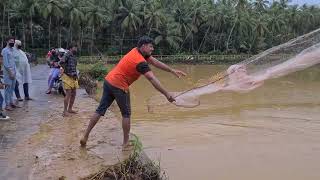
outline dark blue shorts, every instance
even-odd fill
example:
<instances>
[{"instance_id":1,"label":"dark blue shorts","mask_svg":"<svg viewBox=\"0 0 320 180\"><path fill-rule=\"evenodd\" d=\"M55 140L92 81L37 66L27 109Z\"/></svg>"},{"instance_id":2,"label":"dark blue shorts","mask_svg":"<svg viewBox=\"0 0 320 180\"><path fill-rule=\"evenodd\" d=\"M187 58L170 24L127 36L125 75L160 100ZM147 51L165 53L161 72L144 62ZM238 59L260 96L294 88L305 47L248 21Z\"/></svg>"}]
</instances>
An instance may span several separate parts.
<instances>
[{"instance_id":1,"label":"dark blue shorts","mask_svg":"<svg viewBox=\"0 0 320 180\"><path fill-rule=\"evenodd\" d=\"M104 81L103 90L103 94L98 107L96 110L96 111L99 115L104 116L106 112L106 111L113 102L115 99L120 109L123 118L130 118L131 114L130 94L129 92L126 92L123 90L113 86L109 83L106 81Z\"/></svg>"}]
</instances>

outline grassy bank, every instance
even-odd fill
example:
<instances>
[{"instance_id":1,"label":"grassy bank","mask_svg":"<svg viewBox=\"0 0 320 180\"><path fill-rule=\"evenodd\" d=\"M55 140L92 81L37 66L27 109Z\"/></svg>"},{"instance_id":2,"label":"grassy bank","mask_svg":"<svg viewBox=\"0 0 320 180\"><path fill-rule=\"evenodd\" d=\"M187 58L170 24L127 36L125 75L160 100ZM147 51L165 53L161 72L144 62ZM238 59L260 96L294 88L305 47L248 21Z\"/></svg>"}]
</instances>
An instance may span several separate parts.
<instances>
[{"instance_id":1,"label":"grassy bank","mask_svg":"<svg viewBox=\"0 0 320 180\"><path fill-rule=\"evenodd\" d=\"M172 64L232 64L240 62L252 56L253 55L247 54L240 54L236 55L154 55L157 59L165 63ZM115 64L119 62L119 61L122 57L122 55L117 55L119 56L82 56L78 58L78 62L81 64L94 64L98 63L107 64ZM47 63L46 62L45 58L41 57L38 57L36 61L41 64Z\"/></svg>"},{"instance_id":2,"label":"grassy bank","mask_svg":"<svg viewBox=\"0 0 320 180\"><path fill-rule=\"evenodd\" d=\"M164 171L161 170L159 162L155 162L150 160L143 151L142 144L137 135L131 134L132 139L130 140L133 146L132 152L128 159L122 162L119 162L116 166L107 167L103 169L91 177L87 178L87 180L116 180L120 179L131 180L164 180L168 179L168 178Z\"/></svg>"},{"instance_id":3,"label":"grassy bank","mask_svg":"<svg viewBox=\"0 0 320 180\"><path fill-rule=\"evenodd\" d=\"M240 62L252 56L248 54L242 54L240 55L154 55L157 59L163 62L171 64L231 64L235 63ZM116 64L123 57L121 56L82 56L79 58L79 62L85 64L90 64L99 62L109 64Z\"/></svg>"}]
</instances>

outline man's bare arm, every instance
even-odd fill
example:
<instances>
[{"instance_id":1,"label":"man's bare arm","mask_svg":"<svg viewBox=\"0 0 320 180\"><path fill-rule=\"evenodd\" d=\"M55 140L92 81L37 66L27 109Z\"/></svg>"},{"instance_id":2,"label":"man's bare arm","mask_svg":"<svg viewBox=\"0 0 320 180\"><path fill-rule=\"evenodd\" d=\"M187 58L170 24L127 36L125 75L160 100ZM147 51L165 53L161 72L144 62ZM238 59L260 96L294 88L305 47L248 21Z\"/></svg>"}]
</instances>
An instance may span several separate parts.
<instances>
[{"instance_id":1,"label":"man's bare arm","mask_svg":"<svg viewBox=\"0 0 320 180\"><path fill-rule=\"evenodd\" d=\"M171 94L163 88L160 82L155 76L152 71L149 71L145 73L144 76L148 79L155 89L156 89L161 93L164 95L165 95L169 102L171 102L175 101L175 100Z\"/></svg>"},{"instance_id":2,"label":"man's bare arm","mask_svg":"<svg viewBox=\"0 0 320 180\"><path fill-rule=\"evenodd\" d=\"M148 62L154 66L162 70L173 73L173 74L179 78L182 76L187 76L185 75L187 74L182 71L175 69L171 68L167 65L161 62L152 56L151 57L150 55L149 60Z\"/></svg>"}]
</instances>

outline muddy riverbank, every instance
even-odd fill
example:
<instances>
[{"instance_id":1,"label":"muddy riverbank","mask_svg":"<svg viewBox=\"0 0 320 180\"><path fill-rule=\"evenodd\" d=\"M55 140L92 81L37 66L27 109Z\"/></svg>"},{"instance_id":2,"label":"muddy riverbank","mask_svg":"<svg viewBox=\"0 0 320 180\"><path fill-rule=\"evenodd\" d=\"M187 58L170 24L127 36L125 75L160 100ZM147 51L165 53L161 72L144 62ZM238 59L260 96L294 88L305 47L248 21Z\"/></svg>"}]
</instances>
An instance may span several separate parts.
<instances>
[{"instance_id":1,"label":"muddy riverbank","mask_svg":"<svg viewBox=\"0 0 320 180\"><path fill-rule=\"evenodd\" d=\"M112 112L108 111L105 117L100 120L91 135L86 148L79 148L79 140L83 132L89 121L89 118L92 114L97 106L97 102L85 94L85 90L79 90L75 104L75 109L79 112L71 117L62 117L63 99L62 95L53 94L49 95L45 95L47 74L49 69L45 66L37 66L32 69L34 83L32 84L30 94L36 99L33 101L20 103L21 108L9 113L11 120L0 123L1 141L0 167L1 165L0 179L30 179L35 180L67 178L65 179L78 179L87 177L99 172L102 168L119 163L129 156L130 151L122 151L122 132L120 123Z\"/></svg>"}]
</instances>

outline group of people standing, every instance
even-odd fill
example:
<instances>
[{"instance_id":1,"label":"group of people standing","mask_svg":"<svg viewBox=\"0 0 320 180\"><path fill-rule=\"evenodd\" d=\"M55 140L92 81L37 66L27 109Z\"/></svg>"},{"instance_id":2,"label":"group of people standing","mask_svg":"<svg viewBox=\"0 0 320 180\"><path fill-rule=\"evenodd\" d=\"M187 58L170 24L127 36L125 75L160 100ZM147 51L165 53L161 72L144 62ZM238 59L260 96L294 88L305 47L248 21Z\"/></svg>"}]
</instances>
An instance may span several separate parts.
<instances>
[{"instance_id":1,"label":"group of people standing","mask_svg":"<svg viewBox=\"0 0 320 180\"><path fill-rule=\"evenodd\" d=\"M91 131L98 121L105 113L115 99L120 109L122 116L123 140L123 146L128 148L129 144L130 122L131 110L129 86L142 75L145 76L154 87L156 89L166 97L169 102L175 101L174 96L165 89L157 78L153 73L148 65L150 64L162 70L169 72L178 77L187 75L180 70L174 69L159 61L151 55L154 49L152 38L144 36L139 39L137 46L125 55L119 62L106 76L104 81L103 94L99 105L91 118L88 126L80 141L81 146L86 146L89 135ZM10 111L19 107L13 100L13 92L16 92L17 101L23 100L20 95L18 86L22 83L26 100L32 100L29 96L28 89L31 82L31 74L30 67L26 55L21 49L21 42L12 37L7 39L7 44L1 53L3 57L3 81L0 87L4 88L5 100L5 110ZM48 89L45 93L50 95L54 79L61 76L65 92L63 116L69 116L78 112L72 108L76 97L76 89L79 88L78 82L77 59L77 53L78 49L76 44L71 44L63 55L59 54L58 49L52 49L48 55L49 65L51 69L48 81ZM2 110L3 97L0 92L0 119L5 119L9 118Z\"/></svg>"},{"instance_id":2,"label":"group of people standing","mask_svg":"<svg viewBox=\"0 0 320 180\"><path fill-rule=\"evenodd\" d=\"M78 81L77 60L76 55L78 50L77 45L72 43L66 51L60 52L58 48L52 48L47 55L47 61L50 68L51 68L48 80L48 88L45 94L50 94L56 79L61 77L63 85L65 92L64 107L63 116L69 116L72 114L78 113L72 108L74 103L76 95L76 89L79 88Z\"/></svg>"},{"instance_id":3,"label":"group of people standing","mask_svg":"<svg viewBox=\"0 0 320 180\"><path fill-rule=\"evenodd\" d=\"M23 101L20 94L19 89L19 85L22 84L24 92L24 100L28 101L33 99L29 95L29 84L32 83L30 65L27 58L26 54L22 49L22 45L21 41L17 40L13 37L8 37L6 42L6 46L2 49L1 53L3 78L0 83L0 89L4 89L4 99L2 93L0 93L0 119L10 119L3 111L3 101L5 101L5 111L12 111L16 108L20 108L17 101ZM14 91L17 99L14 103L13 96Z\"/></svg>"}]
</instances>

